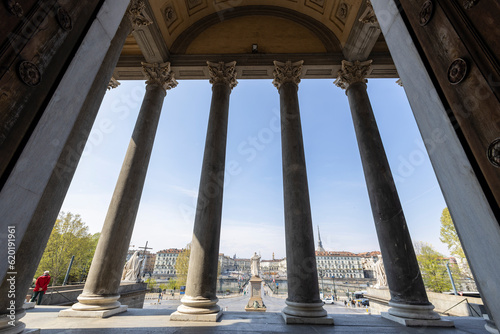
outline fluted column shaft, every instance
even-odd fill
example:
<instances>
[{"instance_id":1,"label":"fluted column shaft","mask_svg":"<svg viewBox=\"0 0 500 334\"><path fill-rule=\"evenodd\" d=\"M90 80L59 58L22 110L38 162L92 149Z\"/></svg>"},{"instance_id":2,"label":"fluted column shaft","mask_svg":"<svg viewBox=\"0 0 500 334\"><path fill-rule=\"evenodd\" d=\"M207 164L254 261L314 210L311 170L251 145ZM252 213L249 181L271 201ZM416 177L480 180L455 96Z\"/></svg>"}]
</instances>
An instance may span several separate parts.
<instances>
[{"instance_id":1,"label":"fluted column shaft","mask_svg":"<svg viewBox=\"0 0 500 334\"><path fill-rule=\"evenodd\" d=\"M274 79L273 83L278 89L280 96L280 104L283 180L287 266L288 296L286 301L287 305L283 311L287 316L306 317L325 317L327 313L322 307L323 303L319 297L319 291L312 222L306 167L297 90L303 61L293 63L289 61L285 63L275 61Z\"/></svg>"},{"instance_id":2,"label":"fluted column shaft","mask_svg":"<svg viewBox=\"0 0 500 334\"><path fill-rule=\"evenodd\" d=\"M346 91L351 111L366 182L373 216L391 296L390 306L394 306L388 313L399 316L433 319L439 319L438 315L431 311L433 307L428 300L415 253L396 188L375 119L367 92L366 77L372 61L350 63L344 61L339 77L335 83ZM407 313L398 309L398 305L404 309L404 305L422 306L424 311L418 316L414 314L415 310Z\"/></svg>"},{"instance_id":3,"label":"fluted column shaft","mask_svg":"<svg viewBox=\"0 0 500 334\"><path fill-rule=\"evenodd\" d=\"M193 234L186 287L186 294L182 299L183 304L178 308L178 312L186 314L207 314L220 312L220 308L217 304L216 290L219 247L223 197L223 191L228 121L229 103L231 90L236 84L235 62L227 63L209 63L208 68L211 77L210 81L213 85L208 127L205 146L194 227ZM177 320L175 316L170 320Z\"/></svg>"},{"instance_id":4,"label":"fluted column shaft","mask_svg":"<svg viewBox=\"0 0 500 334\"><path fill-rule=\"evenodd\" d=\"M83 292L78 298L80 303L73 305L73 310L92 310L116 308L121 305L117 301L119 297L118 291L128 248L133 230L142 192L163 102L166 95L166 90L175 87L176 83L170 72L170 64L143 64L143 68L148 78L145 95L112 198Z\"/></svg>"}]
</instances>

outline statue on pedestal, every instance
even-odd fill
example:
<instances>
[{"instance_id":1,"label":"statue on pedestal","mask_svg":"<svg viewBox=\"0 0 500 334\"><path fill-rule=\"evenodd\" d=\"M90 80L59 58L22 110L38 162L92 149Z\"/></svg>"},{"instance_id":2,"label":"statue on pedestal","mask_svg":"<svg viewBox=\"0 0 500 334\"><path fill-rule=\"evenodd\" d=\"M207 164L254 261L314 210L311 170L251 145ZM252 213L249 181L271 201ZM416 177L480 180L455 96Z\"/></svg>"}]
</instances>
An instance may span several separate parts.
<instances>
[{"instance_id":1,"label":"statue on pedestal","mask_svg":"<svg viewBox=\"0 0 500 334\"><path fill-rule=\"evenodd\" d=\"M255 252L253 256L251 258L251 275L252 277L255 276L259 277L260 263L260 261L261 257Z\"/></svg>"},{"instance_id":2,"label":"statue on pedestal","mask_svg":"<svg viewBox=\"0 0 500 334\"><path fill-rule=\"evenodd\" d=\"M376 288L387 287L387 277L386 275L382 257L381 255L378 255L378 260L374 265L374 270L376 275L377 281L376 285L375 286Z\"/></svg>"},{"instance_id":3,"label":"statue on pedestal","mask_svg":"<svg viewBox=\"0 0 500 334\"><path fill-rule=\"evenodd\" d=\"M245 308L245 311L253 311L264 312L266 311L266 307L263 301L261 296L262 282L263 280L259 277L260 261L261 257L255 252L251 259L251 273L252 277L249 281L250 285L250 299Z\"/></svg>"},{"instance_id":4,"label":"statue on pedestal","mask_svg":"<svg viewBox=\"0 0 500 334\"><path fill-rule=\"evenodd\" d=\"M136 251L132 256L126 263L123 270L121 281L132 282L137 282L139 278L140 272L142 265L143 259L139 259L139 251Z\"/></svg>"}]
</instances>

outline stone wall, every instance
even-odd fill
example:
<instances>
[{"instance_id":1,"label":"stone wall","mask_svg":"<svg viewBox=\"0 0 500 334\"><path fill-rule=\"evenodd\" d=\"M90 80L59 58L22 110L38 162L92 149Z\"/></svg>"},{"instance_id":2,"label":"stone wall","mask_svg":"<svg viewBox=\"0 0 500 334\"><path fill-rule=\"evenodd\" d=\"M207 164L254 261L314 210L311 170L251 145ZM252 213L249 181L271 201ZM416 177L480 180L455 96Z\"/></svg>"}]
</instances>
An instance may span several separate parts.
<instances>
[{"instance_id":1,"label":"stone wall","mask_svg":"<svg viewBox=\"0 0 500 334\"><path fill-rule=\"evenodd\" d=\"M42 301L42 305L71 305L77 302L77 297L82 293L84 285L53 286L47 289ZM119 302L124 305L128 305L129 308L143 308L147 284L143 283L122 283L119 288L118 292L121 296ZM34 290L30 288L27 298L32 296Z\"/></svg>"},{"instance_id":2,"label":"stone wall","mask_svg":"<svg viewBox=\"0 0 500 334\"><path fill-rule=\"evenodd\" d=\"M426 291L430 302L435 306L434 310L442 315L457 316L477 316L482 313L479 305L483 305L481 298L458 296L432 292ZM380 312L386 312L389 308L388 303L390 299L390 293L387 288L383 289L367 288L367 293L366 297L370 300L370 308L372 314L380 314ZM475 310L471 310L472 307Z\"/></svg>"}]
</instances>

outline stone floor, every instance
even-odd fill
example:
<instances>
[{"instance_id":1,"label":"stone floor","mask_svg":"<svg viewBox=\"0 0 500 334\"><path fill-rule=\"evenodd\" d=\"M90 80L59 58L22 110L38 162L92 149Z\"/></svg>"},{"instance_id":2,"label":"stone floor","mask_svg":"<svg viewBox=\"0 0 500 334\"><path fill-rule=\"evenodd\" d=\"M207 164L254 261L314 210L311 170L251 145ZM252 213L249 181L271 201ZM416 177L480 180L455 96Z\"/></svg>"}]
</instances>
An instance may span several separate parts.
<instances>
[{"instance_id":1,"label":"stone floor","mask_svg":"<svg viewBox=\"0 0 500 334\"><path fill-rule=\"evenodd\" d=\"M79 333L92 334L167 333L292 333L308 334L313 333L440 333L459 334L466 333L489 334L484 328L485 321L480 318L454 317L443 317L455 322L456 328L450 329L428 328L408 328L375 315L368 314L365 309L352 309L339 305L325 305L325 308L335 321L335 326L285 325L279 312L284 305L284 299L264 297L268 312L263 313L249 312L240 312L249 297L242 297L221 299L219 305L226 310L218 323L203 323L169 322L169 315L174 312L179 302L175 301L163 301L159 304L155 301L151 301L146 304L144 309L130 309L126 312L106 319L58 318L58 312L67 307L47 306L38 306L34 309L28 310L27 314L23 319L28 328L40 328L42 334Z\"/></svg>"}]
</instances>

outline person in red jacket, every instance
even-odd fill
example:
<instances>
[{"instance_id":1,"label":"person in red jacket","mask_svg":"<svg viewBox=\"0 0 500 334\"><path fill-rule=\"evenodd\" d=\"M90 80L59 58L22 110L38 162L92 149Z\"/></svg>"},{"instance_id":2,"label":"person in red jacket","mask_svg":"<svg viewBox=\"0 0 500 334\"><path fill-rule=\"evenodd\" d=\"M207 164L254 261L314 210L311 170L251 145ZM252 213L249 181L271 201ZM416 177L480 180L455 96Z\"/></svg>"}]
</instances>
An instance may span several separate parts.
<instances>
[{"instance_id":1,"label":"person in red jacket","mask_svg":"<svg viewBox=\"0 0 500 334\"><path fill-rule=\"evenodd\" d=\"M33 289L34 293L30 301L31 302L35 302L33 301L37 300L37 305L40 305L42 301L43 295L44 295L49 283L51 278L49 274L49 271L45 271L43 275L37 278L34 290Z\"/></svg>"}]
</instances>

